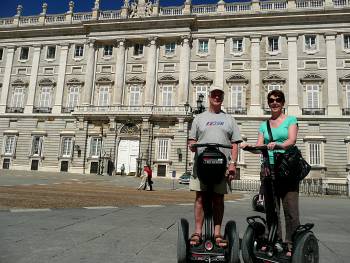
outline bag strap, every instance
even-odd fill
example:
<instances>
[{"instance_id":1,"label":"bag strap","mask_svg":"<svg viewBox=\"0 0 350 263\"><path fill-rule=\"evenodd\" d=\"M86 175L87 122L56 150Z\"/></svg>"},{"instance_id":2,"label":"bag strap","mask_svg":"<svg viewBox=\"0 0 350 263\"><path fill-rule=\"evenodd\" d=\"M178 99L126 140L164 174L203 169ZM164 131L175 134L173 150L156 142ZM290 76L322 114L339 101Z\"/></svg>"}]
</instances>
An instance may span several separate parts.
<instances>
[{"instance_id":1,"label":"bag strap","mask_svg":"<svg viewBox=\"0 0 350 263\"><path fill-rule=\"evenodd\" d=\"M270 124L268 119L266 122L268 134L269 134L269 138L270 142L274 142L274 139L273 138L271 129Z\"/></svg>"}]
</instances>

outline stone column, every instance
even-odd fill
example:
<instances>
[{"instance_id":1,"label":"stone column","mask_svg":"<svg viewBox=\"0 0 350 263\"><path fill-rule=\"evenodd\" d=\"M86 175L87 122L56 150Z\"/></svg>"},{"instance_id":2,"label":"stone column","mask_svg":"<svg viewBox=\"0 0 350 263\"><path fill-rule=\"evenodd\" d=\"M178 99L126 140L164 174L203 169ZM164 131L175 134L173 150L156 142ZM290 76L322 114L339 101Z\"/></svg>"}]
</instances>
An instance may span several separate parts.
<instances>
[{"instance_id":1,"label":"stone column","mask_svg":"<svg viewBox=\"0 0 350 263\"><path fill-rule=\"evenodd\" d=\"M337 116L341 115L341 113L338 100L338 88L337 81L336 58L336 33L328 33L330 34L326 34L326 45L327 67L327 73L328 107L328 115L333 115Z\"/></svg>"},{"instance_id":2,"label":"stone column","mask_svg":"<svg viewBox=\"0 0 350 263\"><path fill-rule=\"evenodd\" d=\"M57 114L61 113L61 109L63 105L62 106L64 92L65 78L66 73L67 57L69 48L69 44L67 43L63 43L65 44L61 44L60 56L59 65L58 77L56 91L55 100L52 112L55 114Z\"/></svg>"},{"instance_id":3,"label":"stone column","mask_svg":"<svg viewBox=\"0 0 350 263\"><path fill-rule=\"evenodd\" d=\"M12 46L7 48L6 61L5 70L3 78L3 84L1 92L0 103L0 113L5 113L7 104L8 94L10 87L11 74L12 70L14 54L16 46Z\"/></svg>"},{"instance_id":4,"label":"stone column","mask_svg":"<svg viewBox=\"0 0 350 263\"><path fill-rule=\"evenodd\" d=\"M251 102L249 110L249 115L261 115L262 113L261 102L260 93L261 95L260 78L260 44L261 36L259 35L254 35L256 36L251 36Z\"/></svg>"},{"instance_id":5,"label":"stone column","mask_svg":"<svg viewBox=\"0 0 350 263\"><path fill-rule=\"evenodd\" d=\"M190 36L188 35L184 35L186 36L182 36L182 44L180 54L180 68L178 95L178 105L182 107L185 103L189 101L189 92L190 70Z\"/></svg>"},{"instance_id":6,"label":"stone column","mask_svg":"<svg viewBox=\"0 0 350 263\"><path fill-rule=\"evenodd\" d=\"M215 81L215 85L220 87L224 87L224 63L225 43L225 38L221 38L223 37L219 38L216 38L216 70Z\"/></svg>"},{"instance_id":7,"label":"stone column","mask_svg":"<svg viewBox=\"0 0 350 263\"><path fill-rule=\"evenodd\" d=\"M113 105L114 105L118 106L122 104L122 100L124 83L125 62L125 39L118 39L116 44L117 48L117 60L115 66L115 82L114 80L115 86L113 98Z\"/></svg>"},{"instance_id":8,"label":"stone column","mask_svg":"<svg viewBox=\"0 0 350 263\"><path fill-rule=\"evenodd\" d=\"M83 103L81 103L85 106L87 106L91 105L91 101L94 81L95 69L95 40L89 40L88 42L87 57L87 63L85 75L85 83L83 93L84 94L83 99Z\"/></svg>"},{"instance_id":9,"label":"stone column","mask_svg":"<svg viewBox=\"0 0 350 263\"><path fill-rule=\"evenodd\" d=\"M147 67L146 78L145 99L145 105L149 105L147 106L153 105L154 101L154 92L156 81L156 62L157 58L156 49L156 42L157 38L155 37L151 37L150 39L149 37L149 42L147 56Z\"/></svg>"},{"instance_id":10,"label":"stone column","mask_svg":"<svg viewBox=\"0 0 350 263\"><path fill-rule=\"evenodd\" d=\"M41 48L41 45L35 45L34 48L32 64L30 79L28 90L27 104L26 105L24 111L24 113L32 113L33 111L33 107L35 99L36 88L37 84L37 80L39 64Z\"/></svg>"},{"instance_id":11,"label":"stone column","mask_svg":"<svg viewBox=\"0 0 350 263\"><path fill-rule=\"evenodd\" d=\"M300 109L298 101L298 81L297 58L297 35L292 34L294 35L287 35L288 49L288 114L293 115L300 115Z\"/></svg>"}]
</instances>

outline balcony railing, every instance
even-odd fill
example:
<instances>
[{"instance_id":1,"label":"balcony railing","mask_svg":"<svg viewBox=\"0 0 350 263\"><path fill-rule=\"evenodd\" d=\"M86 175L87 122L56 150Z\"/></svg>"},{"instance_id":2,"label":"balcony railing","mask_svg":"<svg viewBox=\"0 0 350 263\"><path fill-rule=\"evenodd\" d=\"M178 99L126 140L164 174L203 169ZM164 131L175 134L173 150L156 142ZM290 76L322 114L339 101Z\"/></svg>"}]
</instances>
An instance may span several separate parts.
<instances>
[{"instance_id":1,"label":"balcony railing","mask_svg":"<svg viewBox=\"0 0 350 263\"><path fill-rule=\"evenodd\" d=\"M74 111L74 107L62 107L61 109L61 113L70 113Z\"/></svg>"},{"instance_id":2,"label":"balcony railing","mask_svg":"<svg viewBox=\"0 0 350 263\"><path fill-rule=\"evenodd\" d=\"M238 107L228 107L230 108L226 108L226 112L229 114L247 115L247 110L246 108Z\"/></svg>"},{"instance_id":3,"label":"balcony railing","mask_svg":"<svg viewBox=\"0 0 350 263\"><path fill-rule=\"evenodd\" d=\"M79 106L74 109L74 113L78 114L85 113L113 113L124 114L122 113L129 114L146 114L163 115L167 115L186 114L185 107L183 106Z\"/></svg>"},{"instance_id":4,"label":"balcony railing","mask_svg":"<svg viewBox=\"0 0 350 263\"><path fill-rule=\"evenodd\" d=\"M271 110L268 106L268 108L263 108L263 111L264 115L270 115L271 114ZM286 109L284 108L283 107L282 111L285 115L286 112Z\"/></svg>"},{"instance_id":5,"label":"balcony railing","mask_svg":"<svg viewBox=\"0 0 350 263\"><path fill-rule=\"evenodd\" d=\"M350 115L350 108L343 108L342 111L342 115Z\"/></svg>"},{"instance_id":6,"label":"balcony railing","mask_svg":"<svg viewBox=\"0 0 350 263\"><path fill-rule=\"evenodd\" d=\"M52 112L52 108L50 107L40 107L34 106L33 109L33 113L50 113Z\"/></svg>"},{"instance_id":7,"label":"balcony railing","mask_svg":"<svg viewBox=\"0 0 350 263\"><path fill-rule=\"evenodd\" d=\"M6 113L22 113L24 112L24 108L22 107L6 107Z\"/></svg>"},{"instance_id":8,"label":"balcony railing","mask_svg":"<svg viewBox=\"0 0 350 263\"><path fill-rule=\"evenodd\" d=\"M302 115L325 115L325 108L302 108Z\"/></svg>"}]
</instances>

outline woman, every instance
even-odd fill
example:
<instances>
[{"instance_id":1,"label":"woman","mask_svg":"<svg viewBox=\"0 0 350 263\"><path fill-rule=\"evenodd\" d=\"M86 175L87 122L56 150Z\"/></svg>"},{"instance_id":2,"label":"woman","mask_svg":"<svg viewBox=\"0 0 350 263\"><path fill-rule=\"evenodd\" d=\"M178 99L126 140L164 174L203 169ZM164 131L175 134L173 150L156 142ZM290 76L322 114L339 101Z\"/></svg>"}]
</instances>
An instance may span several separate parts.
<instances>
[{"instance_id":1,"label":"woman","mask_svg":"<svg viewBox=\"0 0 350 263\"><path fill-rule=\"evenodd\" d=\"M265 120L260 126L256 146L266 145L269 150L269 161L273 168L275 163L274 152L283 152L296 143L298 129L296 116L288 116L283 113L283 108L285 101L285 97L282 91L278 90L274 90L268 93L267 98L269 107L271 110L271 115L269 122L271 129L273 141L270 141L270 138L267 126L267 122ZM285 217L286 233L285 240L288 245L288 249L287 256L291 256L292 244L292 235L300 223L299 218L298 195L299 197L299 184L297 181L293 182L287 182L276 179L275 184L275 189L279 202L282 201ZM278 219L278 235L280 239L282 239L282 235L280 219ZM266 210L271 209L269 206L273 200L268 200L266 195L265 198ZM267 218L267 223L269 227L271 224L271 218ZM283 150L274 150L277 145L283 148ZM247 145L243 145L241 147L243 148ZM275 170L276 175L279 172ZM266 191L267 186L264 186Z\"/></svg>"}]
</instances>

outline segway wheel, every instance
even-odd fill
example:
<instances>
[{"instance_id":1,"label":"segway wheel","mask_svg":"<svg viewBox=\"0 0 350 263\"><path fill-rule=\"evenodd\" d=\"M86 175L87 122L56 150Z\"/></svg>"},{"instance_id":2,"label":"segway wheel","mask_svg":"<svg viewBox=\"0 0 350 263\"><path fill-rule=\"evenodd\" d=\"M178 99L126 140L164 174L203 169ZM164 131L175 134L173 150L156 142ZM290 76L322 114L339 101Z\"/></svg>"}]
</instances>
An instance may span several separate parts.
<instances>
[{"instance_id":1,"label":"segway wheel","mask_svg":"<svg viewBox=\"0 0 350 263\"><path fill-rule=\"evenodd\" d=\"M189 224L187 220L182 218L181 218L178 223L178 231L177 250L177 262L180 263L186 263L187 261L188 248L189 230Z\"/></svg>"},{"instance_id":2,"label":"segway wheel","mask_svg":"<svg viewBox=\"0 0 350 263\"><path fill-rule=\"evenodd\" d=\"M292 263L318 263L319 261L319 251L318 242L315 236L312 232L306 232L297 239L292 257Z\"/></svg>"},{"instance_id":3,"label":"segway wheel","mask_svg":"<svg viewBox=\"0 0 350 263\"><path fill-rule=\"evenodd\" d=\"M256 258L254 254L254 243L256 238L254 229L253 228L253 227L249 225L246 230L243 237L241 245L242 257L243 261L246 263L257 263L264 262Z\"/></svg>"},{"instance_id":4,"label":"segway wheel","mask_svg":"<svg viewBox=\"0 0 350 263\"><path fill-rule=\"evenodd\" d=\"M235 221L229 220L231 221L228 221L225 227L225 232L224 236L227 241L228 239L228 245L226 253L226 259L228 263L238 263L240 262L239 255L239 237L238 232Z\"/></svg>"}]
</instances>

